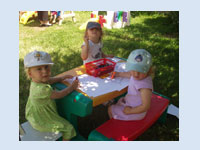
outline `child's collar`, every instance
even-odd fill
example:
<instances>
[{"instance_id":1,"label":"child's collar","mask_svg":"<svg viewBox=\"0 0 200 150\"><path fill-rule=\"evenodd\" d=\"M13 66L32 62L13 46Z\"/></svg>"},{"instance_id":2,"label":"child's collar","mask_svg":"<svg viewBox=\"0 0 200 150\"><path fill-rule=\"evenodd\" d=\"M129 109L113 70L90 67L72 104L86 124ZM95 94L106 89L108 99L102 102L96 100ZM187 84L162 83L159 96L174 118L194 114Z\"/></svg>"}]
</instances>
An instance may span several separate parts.
<instances>
[{"instance_id":1,"label":"child's collar","mask_svg":"<svg viewBox=\"0 0 200 150\"><path fill-rule=\"evenodd\" d=\"M93 45L101 44L100 40L98 43L96 43L92 42L94 41L89 40L89 42Z\"/></svg>"}]
</instances>

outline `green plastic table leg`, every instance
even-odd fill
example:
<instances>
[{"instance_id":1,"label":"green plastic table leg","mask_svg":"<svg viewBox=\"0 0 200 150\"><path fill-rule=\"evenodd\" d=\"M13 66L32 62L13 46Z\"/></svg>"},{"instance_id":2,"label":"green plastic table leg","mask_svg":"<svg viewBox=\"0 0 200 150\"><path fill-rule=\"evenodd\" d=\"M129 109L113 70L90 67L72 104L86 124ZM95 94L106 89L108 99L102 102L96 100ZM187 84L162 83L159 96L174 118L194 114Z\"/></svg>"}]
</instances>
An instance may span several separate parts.
<instances>
[{"instance_id":1,"label":"green plastic table leg","mask_svg":"<svg viewBox=\"0 0 200 150\"><path fill-rule=\"evenodd\" d=\"M108 138L102 134L95 130L94 130L89 134L88 141L116 141L114 139L110 138Z\"/></svg>"},{"instance_id":2,"label":"green plastic table leg","mask_svg":"<svg viewBox=\"0 0 200 150\"><path fill-rule=\"evenodd\" d=\"M60 99L57 99L56 102L57 107L59 115L66 119L67 120L73 125L76 130L77 134L77 137L73 138L73 140L86 140L79 134L78 129L77 117L84 117L91 114L93 108L92 101L91 99L76 91L73 91L68 95ZM68 87L65 85L60 83L56 83L51 86L57 90L61 90Z\"/></svg>"}]
</instances>

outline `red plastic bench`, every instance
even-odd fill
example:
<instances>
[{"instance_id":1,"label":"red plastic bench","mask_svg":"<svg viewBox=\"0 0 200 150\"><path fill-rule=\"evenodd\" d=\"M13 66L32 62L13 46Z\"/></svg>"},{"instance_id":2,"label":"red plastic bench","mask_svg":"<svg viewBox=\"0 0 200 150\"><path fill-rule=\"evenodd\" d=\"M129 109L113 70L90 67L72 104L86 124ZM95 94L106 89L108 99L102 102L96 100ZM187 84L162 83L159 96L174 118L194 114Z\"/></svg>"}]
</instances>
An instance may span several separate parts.
<instances>
[{"instance_id":1,"label":"red plastic bench","mask_svg":"<svg viewBox=\"0 0 200 150\"><path fill-rule=\"evenodd\" d=\"M93 141L104 141L108 140L123 141L130 141L135 139L145 131L154 123L158 120L161 115L166 111L169 103L169 100L165 98L155 94L152 94L152 99L151 106L147 113L147 114L144 119L137 121L123 121L119 120L111 119L106 122L91 132L88 138L88 140Z\"/></svg>"}]
</instances>

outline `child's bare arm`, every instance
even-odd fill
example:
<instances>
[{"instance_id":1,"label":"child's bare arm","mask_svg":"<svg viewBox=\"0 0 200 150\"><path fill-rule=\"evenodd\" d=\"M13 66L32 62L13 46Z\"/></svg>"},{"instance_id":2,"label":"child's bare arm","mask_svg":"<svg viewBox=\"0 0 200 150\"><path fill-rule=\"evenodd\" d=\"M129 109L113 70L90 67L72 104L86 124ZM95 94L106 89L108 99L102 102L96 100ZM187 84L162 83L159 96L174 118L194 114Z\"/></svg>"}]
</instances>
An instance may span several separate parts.
<instances>
[{"instance_id":1,"label":"child's bare arm","mask_svg":"<svg viewBox=\"0 0 200 150\"><path fill-rule=\"evenodd\" d=\"M130 78L131 76L130 72L115 72L115 77L121 77Z\"/></svg>"},{"instance_id":2,"label":"child's bare arm","mask_svg":"<svg viewBox=\"0 0 200 150\"><path fill-rule=\"evenodd\" d=\"M104 58L109 57L113 58L114 56L115 55L109 54L107 54L107 55L102 52L102 57Z\"/></svg>"},{"instance_id":3,"label":"child's bare arm","mask_svg":"<svg viewBox=\"0 0 200 150\"><path fill-rule=\"evenodd\" d=\"M102 58L106 58L106 56L102 51Z\"/></svg>"},{"instance_id":4,"label":"child's bare arm","mask_svg":"<svg viewBox=\"0 0 200 150\"><path fill-rule=\"evenodd\" d=\"M67 78L73 78L73 76L69 75L62 75L64 76L56 77L51 77L48 82L50 84L51 84L63 81L64 80Z\"/></svg>"},{"instance_id":5,"label":"child's bare arm","mask_svg":"<svg viewBox=\"0 0 200 150\"><path fill-rule=\"evenodd\" d=\"M51 99L58 99L63 97L67 95L73 91L73 90L77 89L79 82L80 81L77 80L73 81L73 82L69 87L64 89L60 91L53 91L51 97Z\"/></svg>"},{"instance_id":6,"label":"child's bare arm","mask_svg":"<svg viewBox=\"0 0 200 150\"><path fill-rule=\"evenodd\" d=\"M88 39L89 41L88 37L84 37L85 45L82 46L81 49L82 47L81 56L82 60L86 60L88 57L89 47L89 43Z\"/></svg>"},{"instance_id":7,"label":"child's bare arm","mask_svg":"<svg viewBox=\"0 0 200 150\"><path fill-rule=\"evenodd\" d=\"M141 95L142 103L141 105L136 107L132 107L128 106L124 108L124 113L127 114L134 114L146 112L150 107L151 102L152 90L150 89L146 89L147 88L143 89L140 89Z\"/></svg>"}]
</instances>

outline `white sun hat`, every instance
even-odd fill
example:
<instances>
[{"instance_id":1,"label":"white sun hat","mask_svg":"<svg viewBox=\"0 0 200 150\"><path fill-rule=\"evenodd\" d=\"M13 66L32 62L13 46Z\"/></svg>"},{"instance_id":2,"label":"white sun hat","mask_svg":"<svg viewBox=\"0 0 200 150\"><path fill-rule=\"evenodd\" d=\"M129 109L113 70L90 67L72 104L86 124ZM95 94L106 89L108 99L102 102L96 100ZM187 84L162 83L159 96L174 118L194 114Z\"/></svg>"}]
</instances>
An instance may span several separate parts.
<instances>
[{"instance_id":1,"label":"white sun hat","mask_svg":"<svg viewBox=\"0 0 200 150\"><path fill-rule=\"evenodd\" d=\"M47 65L53 65L53 63L49 54L43 51L39 51L35 50L35 51L28 53L24 58L24 66L27 68L36 66Z\"/></svg>"}]
</instances>

